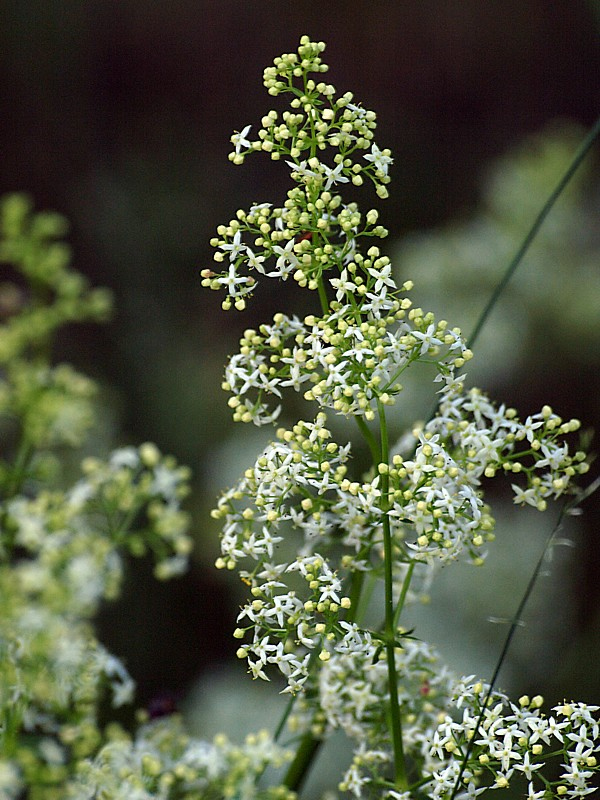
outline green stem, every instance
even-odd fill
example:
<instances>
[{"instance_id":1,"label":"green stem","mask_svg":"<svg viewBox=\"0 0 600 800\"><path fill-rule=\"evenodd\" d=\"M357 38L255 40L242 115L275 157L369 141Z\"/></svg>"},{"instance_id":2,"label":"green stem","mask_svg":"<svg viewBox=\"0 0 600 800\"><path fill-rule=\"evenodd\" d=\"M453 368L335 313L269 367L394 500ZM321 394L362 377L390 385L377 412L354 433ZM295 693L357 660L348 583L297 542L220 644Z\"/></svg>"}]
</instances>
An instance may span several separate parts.
<instances>
[{"instance_id":1,"label":"green stem","mask_svg":"<svg viewBox=\"0 0 600 800\"><path fill-rule=\"evenodd\" d=\"M389 493L389 474L386 469L381 476L381 507L383 514L383 522L382 526L384 550L385 614L385 648L388 672L388 686L390 698L390 725L394 759L394 771L395 785L403 791L408 787L402 733L402 724L398 696L398 678L395 661L395 628L396 616L393 597L393 553L389 511L390 506ZM389 466L389 440L384 405L378 401L378 409L381 438L381 463Z\"/></svg>"},{"instance_id":2,"label":"green stem","mask_svg":"<svg viewBox=\"0 0 600 800\"><path fill-rule=\"evenodd\" d=\"M404 580L399 600L395 610L394 619L394 630L397 629L400 616L405 603L406 597L412 578L415 567L415 563L414 561L409 564L407 574Z\"/></svg>"},{"instance_id":3,"label":"green stem","mask_svg":"<svg viewBox=\"0 0 600 800\"><path fill-rule=\"evenodd\" d=\"M542 569L548 553L556 537L562 526L565 516L573 509L577 507L588 497L600 488L600 477L574 498L564 503L560 510L558 518L546 541L513 617L501 651L488 686L476 724L475 728L462 761L460 770L456 778L450 800L454 800L461 787L463 776L468 765L471 754L491 696L495 688L501 668L504 663L520 622Z\"/></svg>"},{"instance_id":4,"label":"green stem","mask_svg":"<svg viewBox=\"0 0 600 800\"><path fill-rule=\"evenodd\" d=\"M582 143L566 171L542 208L516 254L513 258L500 281L494 290L491 297L480 316L467 342L469 349L473 346L479 335L488 317L515 271L521 262L553 206L573 176L591 148L595 140L600 135L600 117L599 117Z\"/></svg>"},{"instance_id":5,"label":"green stem","mask_svg":"<svg viewBox=\"0 0 600 800\"><path fill-rule=\"evenodd\" d=\"M288 770L284 779L283 784L289 789L295 792L299 791L308 773L309 766L315 758L323 740L314 737L311 733L307 733L302 739L293 761Z\"/></svg>"},{"instance_id":6,"label":"green stem","mask_svg":"<svg viewBox=\"0 0 600 800\"><path fill-rule=\"evenodd\" d=\"M381 456L378 444L373 434L370 430L363 416L356 416L355 419L360 431L369 447L373 461L375 465L380 462Z\"/></svg>"},{"instance_id":7,"label":"green stem","mask_svg":"<svg viewBox=\"0 0 600 800\"><path fill-rule=\"evenodd\" d=\"M289 699L285 709L280 719L274 734L272 739L277 743L285 728L287 721L295 703L295 697L291 696Z\"/></svg>"},{"instance_id":8,"label":"green stem","mask_svg":"<svg viewBox=\"0 0 600 800\"><path fill-rule=\"evenodd\" d=\"M299 791L308 773L312 762L316 756L323 741L315 737L309 732L303 737L292 762L286 774L283 782L285 786L294 791ZM364 583L364 572L353 572L350 591L351 605L346 616L347 621L351 622L355 621L360 603L360 599ZM296 699L292 696L275 733L275 741L279 739Z\"/></svg>"},{"instance_id":9,"label":"green stem","mask_svg":"<svg viewBox=\"0 0 600 800\"><path fill-rule=\"evenodd\" d=\"M360 571L356 571L352 573L349 596L351 603L350 608L347 613L346 619L349 623L356 622L358 617L358 613L360 606L360 600L363 592L364 584L364 579L365 573Z\"/></svg>"},{"instance_id":10,"label":"green stem","mask_svg":"<svg viewBox=\"0 0 600 800\"><path fill-rule=\"evenodd\" d=\"M34 449L28 440L24 437L22 437L5 487L4 498L9 499L19 493L22 487L23 482L27 474L27 470L31 460Z\"/></svg>"},{"instance_id":11,"label":"green stem","mask_svg":"<svg viewBox=\"0 0 600 800\"><path fill-rule=\"evenodd\" d=\"M329 312L329 302L327 296L323 278L321 274L318 279L317 283L320 302L323 313L325 315Z\"/></svg>"}]
</instances>

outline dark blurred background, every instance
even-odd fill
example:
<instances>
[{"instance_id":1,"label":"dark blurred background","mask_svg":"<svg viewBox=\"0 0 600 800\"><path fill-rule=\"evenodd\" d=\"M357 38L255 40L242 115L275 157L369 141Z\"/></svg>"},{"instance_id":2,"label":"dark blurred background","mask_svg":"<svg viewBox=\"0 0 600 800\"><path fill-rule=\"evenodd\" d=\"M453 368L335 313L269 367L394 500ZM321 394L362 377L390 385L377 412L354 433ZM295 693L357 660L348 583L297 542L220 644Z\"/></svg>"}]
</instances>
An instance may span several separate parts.
<instances>
[{"instance_id":1,"label":"dark blurred background","mask_svg":"<svg viewBox=\"0 0 600 800\"><path fill-rule=\"evenodd\" d=\"M133 566L122 603L107 609L100 621L103 638L126 659L146 703L163 694L180 695L195 677L232 656L237 584L211 569L217 551L216 532L208 517L226 443L234 434L220 380L223 365L241 330L277 308L278 289L266 289L247 314L223 316L216 296L201 290L198 270L212 262L208 241L217 225L230 219L237 208L283 194L286 176L266 159L252 158L240 169L227 162L230 133L258 120L273 104L262 88L262 70L278 54L295 49L302 33L327 42L328 78L340 92L352 89L358 101L379 113L378 144L391 148L395 159L390 199L380 209L395 238L471 215L476 206L482 170L497 156L558 117L588 127L598 114L600 95L600 3L583 0L463 0L283 2L242 3L225 0L2 0L0 7L0 191L26 190L39 208L57 209L71 220L75 266L95 284L113 288L117 312L110 326L70 329L59 341L58 355L99 380L103 388L105 445L152 440L194 469L196 490L191 502L197 546L193 574L176 585L153 586L148 565ZM548 690L598 700L598 678L589 654L599 652L598 503L590 502L578 542L576 609L561 650L546 676ZM505 382L499 396L530 411L548 401L566 416L578 415L590 426L600 427L598 353L589 351L573 363L532 351L525 384ZM597 180L589 200L600 208ZM598 293L599 266L590 289ZM591 325L600 325L600 304Z\"/></svg>"}]
</instances>

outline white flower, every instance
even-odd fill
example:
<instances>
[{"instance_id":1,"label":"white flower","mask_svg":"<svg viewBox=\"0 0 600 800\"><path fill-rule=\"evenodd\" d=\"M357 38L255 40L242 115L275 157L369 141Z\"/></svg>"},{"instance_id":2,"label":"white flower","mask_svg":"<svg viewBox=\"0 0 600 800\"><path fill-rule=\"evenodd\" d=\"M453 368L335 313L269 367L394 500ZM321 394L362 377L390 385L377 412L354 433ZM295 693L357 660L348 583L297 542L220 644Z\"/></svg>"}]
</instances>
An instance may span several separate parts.
<instances>
[{"instance_id":1,"label":"white flower","mask_svg":"<svg viewBox=\"0 0 600 800\"><path fill-rule=\"evenodd\" d=\"M336 291L336 300L340 303L344 298L346 293L354 294L357 290L358 286L351 277L349 280L347 268L344 268L341 273L339 278L333 278L329 281L331 285Z\"/></svg>"},{"instance_id":2,"label":"white flower","mask_svg":"<svg viewBox=\"0 0 600 800\"><path fill-rule=\"evenodd\" d=\"M386 153L390 151L381 151L375 143L372 143L371 149L371 153L364 156L364 159L373 163L376 169L387 176L388 172L388 166L393 163L393 159Z\"/></svg>"},{"instance_id":3,"label":"white flower","mask_svg":"<svg viewBox=\"0 0 600 800\"><path fill-rule=\"evenodd\" d=\"M230 140L233 145L234 143L236 154L240 154L242 148L251 148L252 146L251 142L246 138L249 133L251 129L251 125L246 125L241 132L237 132L232 135Z\"/></svg>"},{"instance_id":4,"label":"white flower","mask_svg":"<svg viewBox=\"0 0 600 800\"><path fill-rule=\"evenodd\" d=\"M530 782L528 785L527 800L542 800L546 795L546 788L544 787L540 790L536 792L534 785Z\"/></svg>"},{"instance_id":5,"label":"white flower","mask_svg":"<svg viewBox=\"0 0 600 800\"><path fill-rule=\"evenodd\" d=\"M424 333L419 331L413 331L412 335L423 343L422 344L420 350L420 355L424 355L431 349L442 345L442 341L435 336L436 330L436 325L432 322Z\"/></svg>"},{"instance_id":6,"label":"white flower","mask_svg":"<svg viewBox=\"0 0 600 800\"><path fill-rule=\"evenodd\" d=\"M249 210L249 215L254 215L261 210L265 210L272 207L272 203L265 202L261 203L252 205Z\"/></svg>"},{"instance_id":7,"label":"white flower","mask_svg":"<svg viewBox=\"0 0 600 800\"><path fill-rule=\"evenodd\" d=\"M516 504L528 504L534 507L537 507L538 501L538 495L536 489L532 487L525 489L521 489L517 484L511 484L514 494L513 502Z\"/></svg>"},{"instance_id":8,"label":"white flower","mask_svg":"<svg viewBox=\"0 0 600 800\"><path fill-rule=\"evenodd\" d=\"M386 286L396 290L396 284L392 276L392 269L391 264L388 263L379 269L372 267L368 267L368 273L376 279L374 290L377 294Z\"/></svg>"},{"instance_id":9,"label":"white flower","mask_svg":"<svg viewBox=\"0 0 600 800\"><path fill-rule=\"evenodd\" d=\"M295 164L294 162L286 161L286 163L292 170L294 172L305 178L318 178L319 174L315 171L311 170L307 167L307 162L303 161L299 164Z\"/></svg>"},{"instance_id":10,"label":"white flower","mask_svg":"<svg viewBox=\"0 0 600 800\"><path fill-rule=\"evenodd\" d=\"M255 254L249 247L246 247L246 259L249 266L255 269L260 273L264 274L264 269L261 263L265 261L265 256Z\"/></svg>"},{"instance_id":11,"label":"white flower","mask_svg":"<svg viewBox=\"0 0 600 800\"><path fill-rule=\"evenodd\" d=\"M344 167L343 162L340 162L335 168L331 169L325 165L321 165L323 171L327 177L324 187L324 191L328 191L334 183L345 183L349 181L349 178L341 174Z\"/></svg>"},{"instance_id":12,"label":"white flower","mask_svg":"<svg viewBox=\"0 0 600 800\"><path fill-rule=\"evenodd\" d=\"M528 780L531 780L534 771L539 769L544 766L543 761L536 764L532 764L530 760L530 752L526 751L524 755L522 764L515 764L514 769L518 770L524 774Z\"/></svg>"},{"instance_id":13,"label":"white flower","mask_svg":"<svg viewBox=\"0 0 600 800\"><path fill-rule=\"evenodd\" d=\"M240 276L237 272L235 264L231 262L227 275L223 275L216 278L217 282L227 287L229 295L233 296L237 296L249 293L252 289L252 286L245 286L245 284L251 283L251 279L245 276Z\"/></svg>"},{"instance_id":14,"label":"white flower","mask_svg":"<svg viewBox=\"0 0 600 800\"><path fill-rule=\"evenodd\" d=\"M268 277L281 277L285 280L299 265L299 260L293 249L295 244L294 239L290 239L284 248L278 245L273 246L273 252L279 256L276 263L276 269L268 273Z\"/></svg>"},{"instance_id":15,"label":"white flower","mask_svg":"<svg viewBox=\"0 0 600 800\"><path fill-rule=\"evenodd\" d=\"M134 469L139 465L140 460L137 450L133 447L124 447L114 450L111 454L109 463L112 468L117 469L124 467Z\"/></svg>"},{"instance_id":16,"label":"white flower","mask_svg":"<svg viewBox=\"0 0 600 800\"><path fill-rule=\"evenodd\" d=\"M234 235L232 242L223 244L220 245L221 250L229 251L230 255L229 256L231 262L235 261L238 256L246 252L248 248L241 240L241 231L237 230Z\"/></svg>"}]
</instances>

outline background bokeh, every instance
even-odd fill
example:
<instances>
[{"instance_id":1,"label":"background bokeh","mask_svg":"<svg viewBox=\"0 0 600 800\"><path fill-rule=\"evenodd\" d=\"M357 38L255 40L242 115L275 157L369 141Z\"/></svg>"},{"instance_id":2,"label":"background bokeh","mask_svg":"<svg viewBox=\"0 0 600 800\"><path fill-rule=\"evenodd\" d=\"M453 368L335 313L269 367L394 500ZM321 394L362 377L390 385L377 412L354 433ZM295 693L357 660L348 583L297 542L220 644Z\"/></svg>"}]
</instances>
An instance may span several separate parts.
<instances>
[{"instance_id":1,"label":"background bokeh","mask_svg":"<svg viewBox=\"0 0 600 800\"><path fill-rule=\"evenodd\" d=\"M212 263L208 242L216 226L250 203L282 196L286 173L258 155L236 169L227 160L230 133L260 119L273 103L262 88L261 71L279 53L295 49L302 33L328 42L329 81L378 113L380 146L391 147L395 159L390 199L380 206L400 267L418 285L422 269L424 298L448 299L457 315L483 306L513 244L532 219L600 108L600 3L582 0L464 0L284 2L242 3L226 0L5 0L0 5L0 192L26 190L39 208L58 209L71 220L75 266L94 283L114 289L117 313L109 326L71 329L59 341L56 354L96 378L102 385L102 416L94 446L105 449L117 443L151 440L194 468L195 491L190 503L197 545L193 572L183 581L156 587L146 565L133 565L122 602L107 608L99 621L103 638L127 663L138 682L143 704L164 696L182 697L199 677L206 698L213 670L231 662L235 646L230 636L243 586L211 569L219 545L208 511L220 484L234 479L256 452L264 433L234 429L219 383L223 365L243 329L276 311L281 295L278 287L262 287L248 313L223 316L217 297L200 289L199 269ZM539 276L516 285L509 303L491 319L479 374L485 390L530 414L547 401L566 417L579 416L588 427L600 428L600 181L591 158L571 206L569 234L549 220L547 249L531 255ZM600 652L599 503L591 500L573 536L576 547L558 559L542 583L509 678L522 690L545 688L551 699L569 695L593 702L600 694L596 664ZM510 541L504 560L491 563L492 581L460 576L461 589L442 586L439 597L447 615L433 616L430 633L453 659L471 641L473 658L485 669L497 650L500 633L485 622L486 614L511 615L511 600L523 587L552 518L513 520L509 509L501 522ZM544 178L533 194L510 183L511 163L496 160L550 125L563 136L562 150L543 162ZM462 264L474 260L480 271L463 293ZM466 632L455 650L442 633L454 624ZM529 148L532 182L541 168L534 145ZM533 631L547 633L543 646Z\"/></svg>"}]
</instances>

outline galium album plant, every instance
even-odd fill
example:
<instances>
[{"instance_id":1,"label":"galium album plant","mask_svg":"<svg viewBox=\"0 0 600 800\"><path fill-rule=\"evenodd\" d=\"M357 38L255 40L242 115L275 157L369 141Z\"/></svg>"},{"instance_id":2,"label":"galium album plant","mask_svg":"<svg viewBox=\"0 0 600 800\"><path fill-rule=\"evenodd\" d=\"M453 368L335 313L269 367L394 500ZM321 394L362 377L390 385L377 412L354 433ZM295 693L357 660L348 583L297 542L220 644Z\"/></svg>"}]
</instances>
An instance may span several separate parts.
<instances>
[{"instance_id":1,"label":"galium album plant","mask_svg":"<svg viewBox=\"0 0 600 800\"><path fill-rule=\"evenodd\" d=\"M512 483L515 502L544 510L548 501L574 492L574 479L588 470L584 454L567 444L580 423L562 420L548 405L526 419L467 385L463 369L472 354L459 330L410 303L411 281L399 284L379 241L387 236L374 209L364 213L342 193L365 184L386 197L392 155L374 142L375 114L321 80L323 45L303 37L297 53L284 55L265 71L265 84L272 97L291 96L288 111L268 111L255 138L249 126L233 136L233 163L259 150L284 163L292 185L282 206L259 202L219 229L213 242L217 267L202 273L204 286L225 291L224 309L244 310L261 278L291 279L314 298L314 311L302 318L281 313L243 335L239 352L228 361L224 385L236 421L282 426L236 485L222 495L213 514L222 523L220 568L238 571L249 592L237 622L238 654L255 678L274 681L289 699L286 713L272 732L260 731L236 745L220 734L210 743L190 735L177 714L154 720L140 710L136 729L126 730L99 706L131 704L135 688L124 664L98 641L91 620L101 601L118 596L125 556L153 552L159 580L181 573L192 546L182 505L189 473L151 444L119 448L103 459L87 456L76 479L59 471L67 448L78 448L94 418L93 382L51 359L52 336L64 324L106 318L110 299L69 268L62 217L34 213L22 195L5 199L0 216L0 261L10 272L0 287L0 423L2 427L0 563L0 798L42 800L223 800L292 800L297 796L321 746L336 730L345 733L352 750L327 798L342 797L402 799L473 797L497 790L527 798L576 797L591 793L597 769L598 707L570 701L546 710L540 696L512 700L477 676L455 676L416 631L406 630L405 611L426 594L441 566L467 560L481 566L494 538L494 520L482 494L486 481L500 473ZM390 411L416 370L430 374L437 409L396 441L391 438ZM337 418L349 421L371 456L366 473L355 466L350 441L336 441ZM294 391L306 401L305 418L285 427L283 407Z\"/></svg>"},{"instance_id":2,"label":"galium album plant","mask_svg":"<svg viewBox=\"0 0 600 800\"><path fill-rule=\"evenodd\" d=\"M514 408L496 404L477 388L467 388L463 368L473 355L459 329L410 303L411 280L397 285L391 263L378 244L387 235L374 208L364 213L341 190L371 184L379 198L387 198L391 153L375 143L376 116L323 80L322 44L303 36L297 53L285 54L265 70L264 83L272 97L290 96L289 109L268 111L255 138L249 125L232 137L234 164L259 151L286 165L292 185L283 204L257 203L217 229L215 261L223 267L202 271L204 286L227 292L222 308L243 311L262 277L292 280L315 296L314 312L302 318L277 312L272 320L244 332L239 351L227 364L224 384L235 421L275 424L290 390L307 400L306 418L281 429L237 484L223 494L213 515L222 522L220 567L238 571L250 594L238 617L239 654L254 677L267 680L279 673L291 703L275 737L290 742L294 755L283 785L298 790L322 741L340 728L353 743L354 754L339 782L338 791L359 797L403 798L473 796L512 786L529 798L576 796L592 793L598 743L597 707L572 702L544 711L542 697L522 697L515 702L474 676L455 676L441 664L433 648L403 626L403 611L426 592L440 567L466 559L480 566L494 537L494 521L483 494L485 481L501 473L511 481L515 503L545 510L548 502L573 491L573 478L588 471L584 452L570 450L566 439L579 428L578 420L564 420L548 406L522 420ZM396 442L390 439L389 408L402 400L403 385L419 364L429 368L437 398L435 412ZM338 415L353 420L371 455L371 468L362 476L354 471L350 442L336 442L330 421ZM380 590L384 619L374 622L368 600Z\"/></svg>"}]
</instances>

